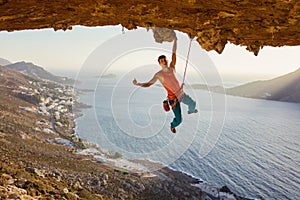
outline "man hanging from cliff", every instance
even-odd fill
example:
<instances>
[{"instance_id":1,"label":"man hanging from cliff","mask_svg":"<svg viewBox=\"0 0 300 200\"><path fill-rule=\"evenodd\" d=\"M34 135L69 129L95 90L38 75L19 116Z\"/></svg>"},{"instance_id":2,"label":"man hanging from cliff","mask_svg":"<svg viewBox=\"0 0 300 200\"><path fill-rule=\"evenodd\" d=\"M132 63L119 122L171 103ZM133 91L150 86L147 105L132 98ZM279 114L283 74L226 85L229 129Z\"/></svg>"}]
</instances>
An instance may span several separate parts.
<instances>
[{"instance_id":1,"label":"man hanging from cliff","mask_svg":"<svg viewBox=\"0 0 300 200\"><path fill-rule=\"evenodd\" d=\"M166 90L168 94L168 101L172 108L173 112L175 116L172 122L170 127L172 132L176 134L176 128L182 121L181 108L180 103L182 102L188 106L188 114L199 112L195 107L196 103L191 97L184 93L183 89L180 85L175 75L176 54L177 44L177 38L175 35L172 52L172 60L169 66L168 61L165 55L158 56L158 61L162 69L156 73L150 81L143 83L139 83L135 78L132 83L137 86L144 87L149 87L154 84L158 79Z\"/></svg>"}]
</instances>

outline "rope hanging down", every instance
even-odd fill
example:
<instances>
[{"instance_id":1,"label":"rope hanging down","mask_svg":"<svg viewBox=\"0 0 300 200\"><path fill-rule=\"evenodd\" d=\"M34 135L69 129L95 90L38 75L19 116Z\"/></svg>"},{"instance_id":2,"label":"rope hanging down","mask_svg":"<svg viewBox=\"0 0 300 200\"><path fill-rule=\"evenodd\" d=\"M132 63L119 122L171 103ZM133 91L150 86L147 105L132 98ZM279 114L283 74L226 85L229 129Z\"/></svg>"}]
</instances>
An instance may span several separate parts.
<instances>
[{"instance_id":1,"label":"rope hanging down","mask_svg":"<svg viewBox=\"0 0 300 200\"><path fill-rule=\"evenodd\" d=\"M183 88L184 83L186 75L187 68L188 64L189 56L191 48L191 45L193 40L191 37L188 50L186 61L186 64L183 77L181 88Z\"/></svg>"}]
</instances>

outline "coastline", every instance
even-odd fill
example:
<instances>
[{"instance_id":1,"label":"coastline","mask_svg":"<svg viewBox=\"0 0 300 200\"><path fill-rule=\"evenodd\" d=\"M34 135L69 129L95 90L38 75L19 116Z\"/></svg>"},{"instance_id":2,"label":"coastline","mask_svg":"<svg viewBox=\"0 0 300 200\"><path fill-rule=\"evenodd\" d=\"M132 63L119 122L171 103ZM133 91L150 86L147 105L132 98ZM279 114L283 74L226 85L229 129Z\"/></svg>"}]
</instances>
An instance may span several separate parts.
<instances>
[{"instance_id":1,"label":"coastline","mask_svg":"<svg viewBox=\"0 0 300 200\"><path fill-rule=\"evenodd\" d=\"M251 198L242 197L235 194L225 185L220 188L208 183L204 182L201 178L195 177L190 174L186 172L177 170L169 166L165 166L161 163L155 161L149 160L142 160L123 158L123 156L117 152L111 152L108 150L101 149L98 145L88 141L85 141L85 149L78 149L77 152L82 155L87 155L92 156L98 162L112 166L117 167L116 171L123 173L132 173L142 178L150 178L157 177L162 180L173 180L179 179L183 180L192 187L197 188L211 199L222 199L226 200L233 199L250 200ZM118 163L122 163L121 158L123 161L127 161L123 166L119 164L118 165L111 159L115 159ZM79 110L81 118L85 116L81 113L83 109L92 107L88 106ZM85 92L91 92L94 90L86 90L81 92L79 95L84 95ZM110 156L117 154L119 156ZM136 167L135 164L141 165ZM78 124L76 121L76 127ZM88 147L91 146L91 148Z\"/></svg>"},{"instance_id":2,"label":"coastline","mask_svg":"<svg viewBox=\"0 0 300 200\"><path fill-rule=\"evenodd\" d=\"M73 105L77 99L74 95L73 88L50 82L30 78L20 73L1 67L1 81L0 89L1 95L0 104L1 108L0 119L0 199L28 199L32 200L41 199L86 199L90 200L97 199L188 199L203 199L211 197L206 193L191 184L197 184L197 180L183 173L163 167L149 174L149 167L158 164L148 161L133 161L123 158L120 154L102 149L96 145L78 138L74 130L76 126L75 121L80 115L73 112ZM245 199L235 195L236 199ZM220 199L220 196L212 199Z\"/></svg>"}]
</instances>

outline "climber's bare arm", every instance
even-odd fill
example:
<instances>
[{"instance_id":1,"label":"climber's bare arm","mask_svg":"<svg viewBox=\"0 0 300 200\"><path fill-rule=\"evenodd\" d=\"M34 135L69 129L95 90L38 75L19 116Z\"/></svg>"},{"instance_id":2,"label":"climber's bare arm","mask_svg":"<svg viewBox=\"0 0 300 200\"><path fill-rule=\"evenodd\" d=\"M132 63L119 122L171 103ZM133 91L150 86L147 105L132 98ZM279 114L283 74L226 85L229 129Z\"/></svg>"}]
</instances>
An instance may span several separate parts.
<instances>
[{"instance_id":1,"label":"climber's bare arm","mask_svg":"<svg viewBox=\"0 0 300 200\"><path fill-rule=\"evenodd\" d=\"M138 81L135 79L133 80L133 84L137 86L144 87L149 87L155 83L158 79L158 75L156 73L151 80L147 82L143 83L136 82Z\"/></svg>"}]
</instances>

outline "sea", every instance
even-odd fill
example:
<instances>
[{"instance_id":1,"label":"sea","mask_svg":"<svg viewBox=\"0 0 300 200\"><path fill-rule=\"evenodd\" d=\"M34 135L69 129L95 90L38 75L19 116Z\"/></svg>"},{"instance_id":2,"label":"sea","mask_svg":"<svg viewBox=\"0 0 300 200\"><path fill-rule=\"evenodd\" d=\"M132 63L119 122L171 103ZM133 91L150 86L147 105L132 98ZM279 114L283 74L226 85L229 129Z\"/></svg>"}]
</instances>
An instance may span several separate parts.
<instances>
[{"instance_id":1,"label":"sea","mask_svg":"<svg viewBox=\"0 0 300 200\"><path fill-rule=\"evenodd\" d=\"M80 101L93 106L91 108L82 110L83 116L76 120L76 132L79 137L96 144L107 150L120 153L127 159L145 159L160 163L175 170L181 171L212 185L219 187L226 185L233 192L244 197L258 199L270 199L295 200L300 198L300 104L294 103L272 101L231 96L206 90L186 88L185 92L197 102L198 114L187 114L187 105L182 105L182 112L183 122L177 129L176 135L170 132L170 123L173 119L173 112L164 112L162 103L166 96L164 89L158 85L145 89L121 81L102 78L100 82L97 78L83 81L80 87L87 90L80 96Z\"/></svg>"}]
</instances>

